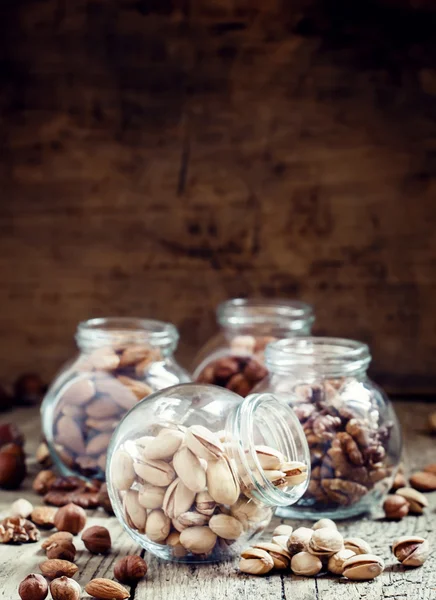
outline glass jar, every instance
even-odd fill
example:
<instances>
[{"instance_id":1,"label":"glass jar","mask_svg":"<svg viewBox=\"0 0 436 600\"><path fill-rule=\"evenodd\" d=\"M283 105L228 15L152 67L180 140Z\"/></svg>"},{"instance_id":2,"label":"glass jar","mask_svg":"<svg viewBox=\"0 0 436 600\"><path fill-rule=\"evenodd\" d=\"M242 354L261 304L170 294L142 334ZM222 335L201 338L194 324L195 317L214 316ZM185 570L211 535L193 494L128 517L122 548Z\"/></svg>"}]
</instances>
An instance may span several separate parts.
<instances>
[{"instance_id":1,"label":"glass jar","mask_svg":"<svg viewBox=\"0 0 436 600\"><path fill-rule=\"evenodd\" d=\"M126 415L113 436L108 454L107 477L109 494L116 516L133 539L149 552L163 559L186 562L197 562L223 560L236 554L263 531L268 524L276 507L292 504L299 499L307 487L310 465L309 451L303 430L293 411L272 394L255 394L245 399L225 389L210 385L182 384L151 395Z\"/></svg>"},{"instance_id":2,"label":"glass jar","mask_svg":"<svg viewBox=\"0 0 436 600\"><path fill-rule=\"evenodd\" d=\"M77 475L87 478L104 479L107 449L112 433L125 413L141 399L156 391L180 382L190 382L189 374L178 365L173 356L178 340L178 331L172 324L159 321L130 318L98 318L79 323L76 335L76 341L81 353L60 371L47 392L41 408L42 426L54 462L63 475Z\"/></svg>"},{"instance_id":3,"label":"glass jar","mask_svg":"<svg viewBox=\"0 0 436 600\"><path fill-rule=\"evenodd\" d=\"M209 383L224 387L244 397L250 393L256 384L267 375L263 355L266 344L278 339L310 334L314 318L312 307L304 302L294 301L262 299L233 299L220 304L217 309L217 320L221 329L201 350L194 361L193 380L202 383Z\"/></svg>"},{"instance_id":4,"label":"glass jar","mask_svg":"<svg viewBox=\"0 0 436 600\"><path fill-rule=\"evenodd\" d=\"M390 488L401 455L401 431L393 408L385 393L368 378L366 372L371 359L368 346L360 342L346 339L306 337L297 339L276 341L268 346L265 355L269 376L256 387L256 392L273 392L292 406L304 429L311 453L311 478L306 495L291 508L281 509L278 513L281 517L319 518L323 517L345 518L366 512L379 503Z\"/></svg>"}]
</instances>

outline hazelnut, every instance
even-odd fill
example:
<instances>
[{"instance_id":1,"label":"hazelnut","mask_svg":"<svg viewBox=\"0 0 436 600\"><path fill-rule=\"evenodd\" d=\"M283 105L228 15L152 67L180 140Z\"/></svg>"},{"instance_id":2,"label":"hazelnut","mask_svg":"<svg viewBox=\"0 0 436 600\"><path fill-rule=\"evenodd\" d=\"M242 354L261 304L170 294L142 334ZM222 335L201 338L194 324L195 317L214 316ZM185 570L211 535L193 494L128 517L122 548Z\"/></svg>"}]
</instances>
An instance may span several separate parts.
<instances>
[{"instance_id":1,"label":"hazelnut","mask_svg":"<svg viewBox=\"0 0 436 600\"><path fill-rule=\"evenodd\" d=\"M26 474L26 468L23 454L22 453L21 447L14 444L9 444L0 449L0 487L7 489L17 489L22 482Z\"/></svg>"},{"instance_id":2,"label":"hazelnut","mask_svg":"<svg viewBox=\"0 0 436 600\"><path fill-rule=\"evenodd\" d=\"M147 572L147 562L137 555L129 555L120 559L115 563L114 570L114 576L122 583L131 585L143 578Z\"/></svg>"},{"instance_id":3,"label":"hazelnut","mask_svg":"<svg viewBox=\"0 0 436 600\"><path fill-rule=\"evenodd\" d=\"M20 498L11 504L11 509L10 514L13 516L18 516L24 518L28 518L33 510L33 506L27 499Z\"/></svg>"},{"instance_id":4,"label":"hazelnut","mask_svg":"<svg viewBox=\"0 0 436 600\"><path fill-rule=\"evenodd\" d=\"M96 554L103 554L109 551L111 547L111 539L109 531L105 527L99 526L92 526L85 530L82 535L82 540L85 546L91 553Z\"/></svg>"},{"instance_id":5,"label":"hazelnut","mask_svg":"<svg viewBox=\"0 0 436 600\"><path fill-rule=\"evenodd\" d=\"M41 470L35 478L32 485L32 489L38 494L43 495L47 493L51 488L51 486L56 479L56 476L53 471L49 470Z\"/></svg>"},{"instance_id":6,"label":"hazelnut","mask_svg":"<svg viewBox=\"0 0 436 600\"><path fill-rule=\"evenodd\" d=\"M406 516L409 512L409 505L408 501L404 497L397 495L389 495L386 499L383 505L383 508L385 512L385 518L393 520L399 520Z\"/></svg>"},{"instance_id":7,"label":"hazelnut","mask_svg":"<svg viewBox=\"0 0 436 600\"><path fill-rule=\"evenodd\" d=\"M36 506L33 510L30 516L31 521L39 527L46 529L50 529L54 527L54 519L57 512L56 508L45 506Z\"/></svg>"},{"instance_id":8,"label":"hazelnut","mask_svg":"<svg viewBox=\"0 0 436 600\"><path fill-rule=\"evenodd\" d=\"M61 540L57 542L52 542L46 549L46 555L48 559L57 559L66 560L72 562L74 561L76 553L76 549L74 545L71 541L67 540Z\"/></svg>"},{"instance_id":9,"label":"hazelnut","mask_svg":"<svg viewBox=\"0 0 436 600\"><path fill-rule=\"evenodd\" d=\"M85 511L80 507L72 503L70 503L58 509L55 516L54 521L55 527L60 531L67 531L75 535L79 533L85 526L87 517Z\"/></svg>"},{"instance_id":10,"label":"hazelnut","mask_svg":"<svg viewBox=\"0 0 436 600\"><path fill-rule=\"evenodd\" d=\"M38 574L29 574L20 584L18 590L19 595L22 600L43 600L47 597L48 593L48 585L45 579L42 575Z\"/></svg>"},{"instance_id":11,"label":"hazelnut","mask_svg":"<svg viewBox=\"0 0 436 600\"><path fill-rule=\"evenodd\" d=\"M71 577L78 571L78 567L72 562L60 559L48 559L39 565L41 571L43 575L49 579L54 579L58 577L64 576Z\"/></svg>"},{"instance_id":12,"label":"hazelnut","mask_svg":"<svg viewBox=\"0 0 436 600\"><path fill-rule=\"evenodd\" d=\"M0 448L6 445L11 443L23 446L24 442L24 438L22 434L16 425L12 423L6 423L0 425Z\"/></svg>"},{"instance_id":13,"label":"hazelnut","mask_svg":"<svg viewBox=\"0 0 436 600\"><path fill-rule=\"evenodd\" d=\"M54 533L43 541L41 545L42 549L47 549L51 544L55 542L58 543L62 543L66 541L74 542L73 541L73 537L72 533L60 531L62 532L58 532Z\"/></svg>"},{"instance_id":14,"label":"hazelnut","mask_svg":"<svg viewBox=\"0 0 436 600\"><path fill-rule=\"evenodd\" d=\"M50 590L53 600L79 600L81 593L81 588L79 584L74 580L65 576L63 576L53 580L50 584Z\"/></svg>"}]
</instances>

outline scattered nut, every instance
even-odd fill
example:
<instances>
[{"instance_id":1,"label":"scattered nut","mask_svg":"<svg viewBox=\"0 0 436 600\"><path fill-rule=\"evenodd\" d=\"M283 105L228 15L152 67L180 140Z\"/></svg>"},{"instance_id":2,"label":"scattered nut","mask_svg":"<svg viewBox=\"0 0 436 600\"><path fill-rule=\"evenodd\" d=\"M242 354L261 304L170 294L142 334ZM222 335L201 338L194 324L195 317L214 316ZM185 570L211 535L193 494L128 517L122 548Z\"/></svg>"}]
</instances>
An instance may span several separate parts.
<instances>
[{"instance_id":1,"label":"scattered nut","mask_svg":"<svg viewBox=\"0 0 436 600\"><path fill-rule=\"evenodd\" d=\"M309 544L308 551L312 554L322 557L327 557L333 555L344 547L344 541L342 536L336 529L329 527L324 527L313 532Z\"/></svg>"},{"instance_id":2,"label":"scattered nut","mask_svg":"<svg viewBox=\"0 0 436 600\"><path fill-rule=\"evenodd\" d=\"M288 537L292 534L293 530L293 527L289 525L283 524L281 524L275 528L272 535L275 536L288 536Z\"/></svg>"},{"instance_id":3,"label":"scattered nut","mask_svg":"<svg viewBox=\"0 0 436 600\"><path fill-rule=\"evenodd\" d=\"M342 575L343 573L345 562L350 558L356 554L352 550L344 548L329 558L327 567L330 572L337 575Z\"/></svg>"},{"instance_id":4,"label":"scattered nut","mask_svg":"<svg viewBox=\"0 0 436 600\"><path fill-rule=\"evenodd\" d=\"M91 596L103 600L123 600L130 597L129 591L118 583L104 578L96 578L88 583L85 587L85 591Z\"/></svg>"},{"instance_id":5,"label":"scattered nut","mask_svg":"<svg viewBox=\"0 0 436 600\"><path fill-rule=\"evenodd\" d=\"M148 569L146 561L139 556L133 555L129 555L117 561L114 566L114 576L122 583L132 585L143 578L146 574Z\"/></svg>"},{"instance_id":6,"label":"scattered nut","mask_svg":"<svg viewBox=\"0 0 436 600\"><path fill-rule=\"evenodd\" d=\"M430 553L430 548L427 540L418 536L402 536L394 541L392 545L392 551L396 557L403 565L411 567L417 567L423 565Z\"/></svg>"},{"instance_id":7,"label":"scattered nut","mask_svg":"<svg viewBox=\"0 0 436 600\"><path fill-rule=\"evenodd\" d=\"M109 531L105 527L99 526L92 526L84 531L82 535L82 540L85 546L91 553L96 554L103 554L109 551L111 547L111 537Z\"/></svg>"},{"instance_id":8,"label":"scattered nut","mask_svg":"<svg viewBox=\"0 0 436 600\"><path fill-rule=\"evenodd\" d=\"M320 559L316 556L306 551L302 551L294 555L291 560L291 569L296 575L300 575L313 576L318 574L322 569L322 563Z\"/></svg>"},{"instance_id":9,"label":"scattered nut","mask_svg":"<svg viewBox=\"0 0 436 600\"><path fill-rule=\"evenodd\" d=\"M26 470L25 459L22 447L16 444L9 444L0 448L0 487L6 489L18 489L26 475Z\"/></svg>"},{"instance_id":10,"label":"scattered nut","mask_svg":"<svg viewBox=\"0 0 436 600\"><path fill-rule=\"evenodd\" d=\"M397 472L392 483L392 485L390 491L393 492L403 487L407 487L407 481L404 474L403 466L404 465L400 464Z\"/></svg>"},{"instance_id":11,"label":"scattered nut","mask_svg":"<svg viewBox=\"0 0 436 600\"><path fill-rule=\"evenodd\" d=\"M413 514L423 514L424 508L428 506L428 501L426 497L421 493L413 488L406 487L398 489L396 493L404 498L408 501L409 505L409 512Z\"/></svg>"},{"instance_id":12,"label":"scattered nut","mask_svg":"<svg viewBox=\"0 0 436 600\"><path fill-rule=\"evenodd\" d=\"M241 553L241 559L239 563L239 570L245 573L257 575L263 575L274 569L274 562L269 553L264 550L257 548L248 548Z\"/></svg>"},{"instance_id":13,"label":"scattered nut","mask_svg":"<svg viewBox=\"0 0 436 600\"><path fill-rule=\"evenodd\" d=\"M73 537L72 533L60 531L62 532L57 532L53 534L44 540L41 545L42 549L47 549L51 544L56 543L71 542L73 541Z\"/></svg>"},{"instance_id":14,"label":"scattered nut","mask_svg":"<svg viewBox=\"0 0 436 600\"><path fill-rule=\"evenodd\" d=\"M357 537L350 537L344 539L344 548L353 551L355 555L371 554L371 547L366 541L361 538Z\"/></svg>"},{"instance_id":15,"label":"scattered nut","mask_svg":"<svg viewBox=\"0 0 436 600\"><path fill-rule=\"evenodd\" d=\"M18 590L19 595L22 600L43 600L47 597L48 593L48 586L46 581L42 575L38 574L29 574L20 584Z\"/></svg>"},{"instance_id":16,"label":"scattered nut","mask_svg":"<svg viewBox=\"0 0 436 600\"><path fill-rule=\"evenodd\" d=\"M26 499L20 498L14 502L11 506L11 516L18 516L24 518L28 518L31 513L33 509L33 505Z\"/></svg>"},{"instance_id":17,"label":"scattered nut","mask_svg":"<svg viewBox=\"0 0 436 600\"><path fill-rule=\"evenodd\" d=\"M75 535L79 533L85 526L87 517L85 511L80 507L72 503L71 503L58 509L54 518L54 524L59 531L67 531Z\"/></svg>"},{"instance_id":18,"label":"scattered nut","mask_svg":"<svg viewBox=\"0 0 436 600\"><path fill-rule=\"evenodd\" d=\"M50 453L47 444L43 441L38 447L36 451L36 459L39 464L45 467L49 467L52 463Z\"/></svg>"},{"instance_id":19,"label":"scattered nut","mask_svg":"<svg viewBox=\"0 0 436 600\"><path fill-rule=\"evenodd\" d=\"M436 474L436 463L432 463L424 467L424 471L430 473Z\"/></svg>"},{"instance_id":20,"label":"scattered nut","mask_svg":"<svg viewBox=\"0 0 436 600\"><path fill-rule=\"evenodd\" d=\"M50 590L53 600L79 600L81 593L81 588L79 584L74 580L67 577L63 576L53 580L50 584Z\"/></svg>"},{"instance_id":21,"label":"scattered nut","mask_svg":"<svg viewBox=\"0 0 436 600\"><path fill-rule=\"evenodd\" d=\"M46 551L46 555L48 559L55 559L66 560L70 562L74 561L76 553L76 549L74 545L71 541L67 540L61 540L63 541L53 542L47 546Z\"/></svg>"},{"instance_id":22,"label":"scattered nut","mask_svg":"<svg viewBox=\"0 0 436 600\"><path fill-rule=\"evenodd\" d=\"M43 495L47 493L51 487L51 486L56 479L56 476L54 472L50 470L41 470L37 475L34 480L32 485L32 489L38 494Z\"/></svg>"},{"instance_id":23,"label":"scattered nut","mask_svg":"<svg viewBox=\"0 0 436 600\"><path fill-rule=\"evenodd\" d=\"M315 531L319 529L325 528L329 528L336 529L337 531L337 526L335 522L332 520L327 518L323 518L316 522L311 528Z\"/></svg>"},{"instance_id":24,"label":"scattered nut","mask_svg":"<svg viewBox=\"0 0 436 600\"><path fill-rule=\"evenodd\" d=\"M31 521L18 517L9 517L0 522L0 543L19 543L34 542L38 541L40 537L40 533L33 523Z\"/></svg>"},{"instance_id":25,"label":"scattered nut","mask_svg":"<svg viewBox=\"0 0 436 600\"><path fill-rule=\"evenodd\" d=\"M281 546L274 543L262 542L257 542L252 548L260 549L266 551L270 555L273 560L274 564L274 568L281 570L288 569L290 565L291 556L287 550Z\"/></svg>"},{"instance_id":26,"label":"scattered nut","mask_svg":"<svg viewBox=\"0 0 436 600\"><path fill-rule=\"evenodd\" d=\"M410 485L415 489L422 492L430 492L436 490L436 474L425 471L414 473L410 478Z\"/></svg>"},{"instance_id":27,"label":"scattered nut","mask_svg":"<svg viewBox=\"0 0 436 600\"><path fill-rule=\"evenodd\" d=\"M78 571L78 567L73 563L69 561L57 559L49 559L40 564L40 569L43 575L49 579L54 579L58 577L64 576L71 577Z\"/></svg>"},{"instance_id":28,"label":"scattered nut","mask_svg":"<svg viewBox=\"0 0 436 600\"><path fill-rule=\"evenodd\" d=\"M305 527L299 527L292 533L288 540L288 550L292 556L293 555L303 551L308 551L310 541L313 534L313 530Z\"/></svg>"},{"instance_id":29,"label":"scattered nut","mask_svg":"<svg viewBox=\"0 0 436 600\"><path fill-rule=\"evenodd\" d=\"M407 500L403 497L399 495L394 494L387 497L383 505L383 508L385 512L385 518L393 520L399 520L406 516L409 512L409 504Z\"/></svg>"},{"instance_id":30,"label":"scattered nut","mask_svg":"<svg viewBox=\"0 0 436 600\"><path fill-rule=\"evenodd\" d=\"M54 527L54 521L57 511L57 509L53 507L43 506L36 506L33 510L30 516L31 521L40 527L43 528L49 529Z\"/></svg>"},{"instance_id":31,"label":"scattered nut","mask_svg":"<svg viewBox=\"0 0 436 600\"><path fill-rule=\"evenodd\" d=\"M343 575L351 580L361 581L373 579L382 573L384 569L384 561L379 557L372 554L361 554L350 557L344 564Z\"/></svg>"}]
</instances>

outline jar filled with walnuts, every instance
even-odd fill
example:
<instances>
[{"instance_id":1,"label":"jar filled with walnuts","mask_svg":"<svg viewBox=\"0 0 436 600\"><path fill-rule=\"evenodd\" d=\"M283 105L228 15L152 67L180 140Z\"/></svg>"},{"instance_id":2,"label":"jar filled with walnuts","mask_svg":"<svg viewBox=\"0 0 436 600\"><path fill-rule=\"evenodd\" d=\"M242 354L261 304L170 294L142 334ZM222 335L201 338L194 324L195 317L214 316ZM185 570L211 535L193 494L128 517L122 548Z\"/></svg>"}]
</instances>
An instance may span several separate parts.
<instances>
[{"instance_id":1,"label":"jar filled with walnuts","mask_svg":"<svg viewBox=\"0 0 436 600\"><path fill-rule=\"evenodd\" d=\"M224 387L244 397L248 395L256 384L264 378L267 373L264 362L264 349L269 342L279 339L310 334L314 318L312 307L304 302L266 299L243 299L237 298L221 303L217 309L217 319L221 331L211 339L200 351L194 361L193 379L200 383L209 383Z\"/></svg>"},{"instance_id":2,"label":"jar filled with walnuts","mask_svg":"<svg viewBox=\"0 0 436 600\"><path fill-rule=\"evenodd\" d=\"M153 392L178 383L190 381L188 373L178 365L173 355L178 341L178 332L174 325L161 321L130 318L98 318L79 323L76 335L76 340L80 351L79 355L64 367L55 379L47 393L41 408L43 430L54 462L64 475L77 475L87 478L104 479L107 450L112 433L125 413L140 400Z\"/></svg>"},{"instance_id":3,"label":"jar filled with walnuts","mask_svg":"<svg viewBox=\"0 0 436 600\"><path fill-rule=\"evenodd\" d=\"M298 339L277 341L268 346L265 353L265 360L269 375L255 388L256 392L271 391L293 408L303 427L311 453L311 477L306 494L292 507L279 510L279 516L309 518L345 518L369 511L381 501L390 488L399 462L401 451L401 433L393 407L384 392L369 379L366 372L371 359L368 346L360 342L346 339L303 337Z\"/></svg>"},{"instance_id":4,"label":"jar filled with walnuts","mask_svg":"<svg viewBox=\"0 0 436 600\"><path fill-rule=\"evenodd\" d=\"M110 498L116 515L131 537L149 552L163 559L186 562L203 562L223 560L236 555L266 528L277 506L287 506L297 501L306 489L310 472L309 450L303 430L293 410L270 393L251 395L245 399L228 390L212 385L182 384L153 394L139 403L122 420L112 439L108 454L107 479Z\"/></svg>"}]
</instances>

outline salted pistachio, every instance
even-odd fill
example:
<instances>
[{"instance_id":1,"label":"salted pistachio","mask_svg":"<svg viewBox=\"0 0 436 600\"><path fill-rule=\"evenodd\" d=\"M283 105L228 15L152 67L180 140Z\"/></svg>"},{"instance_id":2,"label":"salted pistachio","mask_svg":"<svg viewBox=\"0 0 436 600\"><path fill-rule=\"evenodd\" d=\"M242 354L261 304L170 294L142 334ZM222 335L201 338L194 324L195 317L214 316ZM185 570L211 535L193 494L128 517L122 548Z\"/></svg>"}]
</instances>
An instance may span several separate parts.
<instances>
[{"instance_id":1,"label":"salted pistachio","mask_svg":"<svg viewBox=\"0 0 436 600\"><path fill-rule=\"evenodd\" d=\"M217 435L201 425L193 425L187 429L185 437L185 442L187 446L197 457L202 458L208 461L220 458L224 452L224 447Z\"/></svg>"},{"instance_id":2,"label":"salted pistachio","mask_svg":"<svg viewBox=\"0 0 436 600\"><path fill-rule=\"evenodd\" d=\"M319 529L326 528L338 529L336 523L332 520L327 518L325 518L318 520L311 528L315 531Z\"/></svg>"},{"instance_id":3,"label":"salted pistachio","mask_svg":"<svg viewBox=\"0 0 436 600\"><path fill-rule=\"evenodd\" d=\"M186 556L188 552L180 542L180 533L176 531L169 534L169 535L165 541L166 545L171 548L172 555L176 558L182 558Z\"/></svg>"},{"instance_id":4,"label":"salted pistachio","mask_svg":"<svg viewBox=\"0 0 436 600\"><path fill-rule=\"evenodd\" d=\"M210 495L208 491L203 491L196 494L195 499L195 507L198 512L205 515L211 516L214 512L216 507L216 503Z\"/></svg>"},{"instance_id":5,"label":"salted pistachio","mask_svg":"<svg viewBox=\"0 0 436 600\"><path fill-rule=\"evenodd\" d=\"M194 554L209 554L213 549L217 540L216 534L207 526L193 526L195 527L190 527L181 532L179 540L183 547Z\"/></svg>"},{"instance_id":6,"label":"salted pistachio","mask_svg":"<svg viewBox=\"0 0 436 600\"><path fill-rule=\"evenodd\" d=\"M283 524L281 524L275 528L273 532L273 536L287 536L289 537L291 535L293 531L293 527L289 525Z\"/></svg>"},{"instance_id":7,"label":"salted pistachio","mask_svg":"<svg viewBox=\"0 0 436 600\"><path fill-rule=\"evenodd\" d=\"M412 488L408 487L404 487L397 490L395 494L402 496L408 501L409 505L409 512L415 514L422 514L424 510L428 505L428 501L426 497L420 492Z\"/></svg>"},{"instance_id":8,"label":"salted pistachio","mask_svg":"<svg viewBox=\"0 0 436 600\"><path fill-rule=\"evenodd\" d=\"M231 506L237 501L240 493L240 487L236 476L230 462L226 456L223 456L217 460L208 463L208 467L206 473L206 478L209 495L217 502Z\"/></svg>"},{"instance_id":9,"label":"salted pistachio","mask_svg":"<svg viewBox=\"0 0 436 600\"><path fill-rule=\"evenodd\" d=\"M230 507L230 513L240 521L245 529L250 528L253 524L257 525L269 521L272 515L272 509L259 503L253 499L249 499L241 495L237 502Z\"/></svg>"},{"instance_id":10,"label":"salted pistachio","mask_svg":"<svg viewBox=\"0 0 436 600\"><path fill-rule=\"evenodd\" d=\"M287 545L289 537L288 535L280 535L276 536L273 536L271 542L277 545L278 545L286 550L287 550Z\"/></svg>"},{"instance_id":11,"label":"salted pistachio","mask_svg":"<svg viewBox=\"0 0 436 600\"><path fill-rule=\"evenodd\" d=\"M134 440L134 444L141 457L142 457L144 452L146 448L155 438L155 436L147 435L148 436L143 436Z\"/></svg>"},{"instance_id":12,"label":"salted pistachio","mask_svg":"<svg viewBox=\"0 0 436 600\"><path fill-rule=\"evenodd\" d=\"M195 498L195 493L185 486L182 480L178 478L169 485L166 491L162 505L163 510L166 515L171 518L177 518L191 508Z\"/></svg>"},{"instance_id":13,"label":"salted pistachio","mask_svg":"<svg viewBox=\"0 0 436 600\"><path fill-rule=\"evenodd\" d=\"M308 474L308 470L307 465L301 462L297 461L291 461L280 464L280 469L285 475L285 482L287 486L293 486L298 485L302 483L307 480Z\"/></svg>"},{"instance_id":14,"label":"salted pistachio","mask_svg":"<svg viewBox=\"0 0 436 600\"><path fill-rule=\"evenodd\" d=\"M263 575L271 571L274 567L274 563L273 559L267 551L256 548L248 548L241 553L241 559L239 564L239 568L241 572L257 575Z\"/></svg>"},{"instance_id":15,"label":"salted pistachio","mask_svg":"<svg viewBox=\"0 0 436 600\"><path fill-rule=\"evenodd\" d=\"M126 494L124 498L124 510L126 515L126 519L128 523L131 527L136 529L141 532L144 532L146 526L147 518L147 513L143 506L139 503L138 492L134 490L129 490Z\"/></svg>"},{"instance_id":16,"label":"salted pistachio","mask_svg":"<svg viewBox=\"0 0 436 600\"><path fill-rule=\"evenodd\" d=\"M330 528L322 528L313 532L309 544L309 552L317 556L326 557L336 553L344 547L344 541L342 536L336 529Z\"/></svg>"},{"instance_id":17,"label":"salted pistachio","mask_svg":"<svg viewBox=\"0 0 436 600\"><path fill-rule=\"evenodd\" d=\"M208 525L211 517L207 515L202 514L195 511L186 511L178 516L177 519L181 526L186 527L200 526L204 526Z\"/></svg>"},{"instance_id":18,"label":"salted pistachio","mask_svg":"<svg viewBox=\"0 0 436 600\"><path fill-rule=\"evenodd\" d=\"M240 521L235 518L235 517L223 514L216 514L211 517L209 523L209 528L220 537L225 539L234 540L238 539L242 535L243 531L243 527Z\"/></svg>"},{"instance_id":19,"label":"salted pistachio","mask_svg":"<svg viewBox=\"0 0 436 600\"><path fill-rule=\"evenodd\" d=\"M280 465L285 462L285 458L283 454L279 451L275 449L268 446L258 445L255 448L256 455L262 469L267 470L281 470Z\"/></svg>"},{"instance_id":20,"label":"salted pistachio","mask_svg":"<svg viewBox=\"0 0 436 600\"><path fill-rule=\"evenodd\" d=\"M145 459L160 460L170 459L180 447L184 438L184 434L180 431L171 429L164 429L154 439L147 444L143 451L143 456Z\"/></svg>"},{"instance_id":21,"label":"salted pistachio","mask_svg":"<svg viewBox=\"0 0 436 600\"><path fill-rule=\"evenodd\" d=\"M188 526L183 524L178 520L180 519L173 518L172 520L171 518L172 525L175 530L180 533L188 527Z\"/></svg>"},{"instance_id":22,"label":"salted pistachio","mask_svg":"<svg viewBox=\"0 0 436 600\"><path fill-rule=\"evenodd\" d=\"M293 555L291 561L291 569L294 574L298 575L313 576L318 574L322 569L322 563L320 559L316 556L306 551L302 551Z\"/></svg>"},{"instance_id":23,"label":"salted pistachio","mask_svg":"<svg viewBox=\"0 0 436 600\"><path fill-rule=\"evenodd\" d=\"M188 488L194 492L200 492L204 490L206 486L206 472L197 456L187 447L182 447L174 454L173 463L174 468L178 476Z\"/></svg>"},{"instance_id":24,"label":"salted pistachio","mask_svg":"<svg viewBox=\"0 0 436 600\"><path fill-rule=\"evenodd\" d=\"M142 460L134 461L134 470L139 477L146 482L159 487L166 487L175 479L176 475L175 471L167 462L160 460L146 460L148 461Z\"/></svg>"},{"instance_id":25,"label":"salted pistachio","mask_svg":"<svg viewBox=\"0 0 436 600\"><path fill-rule=\"evenodd\" d=\"M161 543L165 541L169 534L171 526L171 521L169 517L160 509L156 509L151 511L148 515L145 530L147 537L154 542Z\"/></svg>"},{"instance_id":26,"label":"salted pistachio","mask_svg":"<svg viewBox=\"0 0 436 600\"><path fill-rule=\"evenodd\" d=\"M352 557L345 561L343 568L343 575L349 579L358 581L361 580L368 580L373 579L382 573L384 569L384 561L379 557L372 554L359 554Z\"/></svg>"},{"instance_id":27,"label":"salted pistachio","mask_svg":"<svg viewBox=\"0 0 436 600\"><path fill-rule=\"evenodd\" d=\"M367 554L371 554L372 550L370 544L361 538L357 537L348 537L343 540L344 544L344 548L353 551L355 555Z\"/></svg>"},{"instance_id":28,"label":"salted pistachio","mask_svg":"<svg viewBox=\"0 0 436 600\"><path fill-rule=\"evenodd\" d=\"M138 498L139 503L146 509L152 509L161 508L163 503L164 498L166 493L166 488L152 485L146 483L140 488Z\"/></svg>"},{"instance_id":29,"label":"salted pistachio","mask_svg":"<svg viewBox=\"0 0 436 600\"><path fill-rule=\"evenodd\" d=\"M258 471L254 471L256 478L261 485L264 477L274 485L277 486L285 485L285 472L278 470L263 470L261 475Z\"/></svg>"},{"instance_id":30,"label":"salted pistachio","mask_svg":"<svg viewBox=\"0 0 436 600\"><path fill-rule=\"evenodd\" d=\"M334 554L329 558L327 567L329 572L338 575L342 575L344 567L345 562L350 558L356 554L351 550L345 548Z\"/></svg>"},{"instance_id":31,"label":"salted pistachio","mask_svg":"<svg viewBox=\"0 0 436 600\"><path fill-rule=\"evenodd\" d=\"M274 568L279 569L285 569L289 568L291 557L288 551L281 546L274 543L263 542L259 542L252 546L265 551L272 557L274 564Z\"/></svg>"},{"instance_id":32,"label":"salted pistachio","mask_svg":"<svg viewBox=\"0 0 436 600\"><path fill-rule=\"evenodd\" d=\"M392 543L392 551L397 559L405 566L414 567L422 566L427 559L430 553L430 549L428 541L426 539L419 536L401 536Z\"/></svg>"},{"instance_id":33,"label":"salted pistachio","mask_svg":"<svg viewBox=\"0 0 436 600\"><path fill-rule=\"evenodd\" d=\"M118 448L113 457L111 468L112 482L116 489L120 491L130 489L135 479L135 474L132 457L124 450Z\"/></svg>"},{"instance_id":34,"label":"salted pistachio","mask_svg":"<svg viewBox=\"0 0 436 600\"><path fill-rule=\"evenodd\" d=\"M295 529L291 535L288 540L287 548L291 555L293 555L304 551L308 551L309 545L313 532L313 530L305 527L300 527Z\"/></svg>"}]
</instances>

